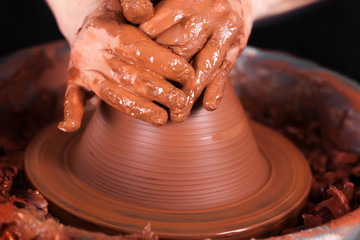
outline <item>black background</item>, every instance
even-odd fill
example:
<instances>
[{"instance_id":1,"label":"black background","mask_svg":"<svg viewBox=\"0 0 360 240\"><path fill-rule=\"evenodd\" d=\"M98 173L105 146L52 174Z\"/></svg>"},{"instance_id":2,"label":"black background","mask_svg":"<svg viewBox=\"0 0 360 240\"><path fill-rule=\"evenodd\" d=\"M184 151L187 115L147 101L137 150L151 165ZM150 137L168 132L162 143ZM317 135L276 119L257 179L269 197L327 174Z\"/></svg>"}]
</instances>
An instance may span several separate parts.
<instances>
[{"instance_id":1,"label":"black background","mask_svg":"<svg viewBox=\"0 0 360 240\"><path fill-rule=\"evenodd\" d=\"M249 40L249 44L257 47L284 51L303 58L309 59L331 69L348 76L360 82L360 0L326 0L297 11L288 13L278 17L257 22L254 26L252 34ZM57 39L62 38L54 19L44 0L27 0L13 1L8 0L2 2L0 9L0 29L1 33L0 56L8 55L16 50Z\"/></svg>"}]
</instances>

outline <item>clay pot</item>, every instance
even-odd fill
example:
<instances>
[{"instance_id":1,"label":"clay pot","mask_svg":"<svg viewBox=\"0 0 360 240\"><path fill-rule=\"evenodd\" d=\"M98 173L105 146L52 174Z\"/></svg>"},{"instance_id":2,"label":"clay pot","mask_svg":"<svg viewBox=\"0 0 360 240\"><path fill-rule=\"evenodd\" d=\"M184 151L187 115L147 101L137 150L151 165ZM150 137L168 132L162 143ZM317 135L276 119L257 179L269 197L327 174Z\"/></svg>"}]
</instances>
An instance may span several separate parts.
<instances>
[{"instance_id":1,"label":"clay pot","mask_svg":"<svg viewBox=\"0 0 360 240\"><path fill-rule=\"evenodd\" d=\"M226 97L217 111L210 112L205 110L200 104L196 106L191 115L186 121L179 123L170 122L162 127L155 127L147 123L127 116L103 102L93 115L78 143L74 143L69 152L69 160L71 172L89 186L108 196L121 201L155 209L180 210L190 210L214 208L237 202L252 195L264 186L270 175L270 165L260 152L240 103L230 83L225 88Z\"/></svg>"}]
</instances>

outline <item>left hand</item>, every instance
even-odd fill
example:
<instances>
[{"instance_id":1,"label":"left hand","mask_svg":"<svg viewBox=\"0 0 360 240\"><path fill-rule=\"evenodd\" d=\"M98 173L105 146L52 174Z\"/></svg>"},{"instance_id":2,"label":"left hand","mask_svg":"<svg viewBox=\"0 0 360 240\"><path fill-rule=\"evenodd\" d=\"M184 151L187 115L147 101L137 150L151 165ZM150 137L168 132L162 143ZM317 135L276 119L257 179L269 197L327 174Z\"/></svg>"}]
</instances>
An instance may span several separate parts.
<instances>
[{"instance_id":1,"label":"left hand","mask_svg":"<svg viewBox=\"0 0 360 240\"><path fill-rule=\"evenodd\" d=\"M110 105L128 115L158 126L165 124L168 119L168 113L162 106L168 107L170 113L180 113L186 105L186 95L179 89L165 79L172 80L181 84L194 78L194 70L186 60L167 49L159 45L149 38L139 29L127 23L123 15L121 6L118 0L103 0L100 4L85 20L83 25L75 36L71 49L68 76L68 82L64 105L64 120L59 125L59 129L69 133L79 129L84 111L85 102L87 93L94 93Z\"/></svg>"},{"instance_id":2,"label":"left hand","mask_svg":"<svg viewBox=\"0 0 360 240\"><path fill-rule=\"evenodd\" d=\"M176 0L163 0L155 6L155 15L139 27L149 36L154 39L160 44L167 47L177 54L192 62L196 75L194 80L186 82L182 89L188 97L188 103L186 108L180 113L172 113L171 119L178 121L184 121L189 114L194 103L206 87L203 102L204 107L208 110L215 110L223 96L224 87L230 71L239 53L245 48L251 29L253 20L252 11L252 0L184 0L180 1Z\"/></svg>"}]
</instances>

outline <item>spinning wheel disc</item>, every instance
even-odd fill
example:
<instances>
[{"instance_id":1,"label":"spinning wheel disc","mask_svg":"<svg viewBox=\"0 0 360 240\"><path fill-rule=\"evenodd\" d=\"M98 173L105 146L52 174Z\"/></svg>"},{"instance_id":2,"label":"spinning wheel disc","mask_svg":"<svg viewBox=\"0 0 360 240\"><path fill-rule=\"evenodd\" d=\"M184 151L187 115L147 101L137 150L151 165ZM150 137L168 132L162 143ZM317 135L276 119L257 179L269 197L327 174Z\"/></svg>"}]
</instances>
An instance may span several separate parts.
<instances>
[{"instance_id":1,"label":"spinning wheel disc","mask_svg":"<svg viewBox=\"0 0 360 240\"><path fill-rule=\"evenodd\" d=\"M141 206L127 202L120 201L88 186L75 175L69 166L68 150L80 137L83 133L67 134L58 131L55 124L48 126L32 141L27 150L25 158L25 169L28 177L34 186L48 199L57 206L82 219L119 232L139 232L150 221L153 230L161 238L189 238L193 239L216 238L229 238L233 237L237 239L246 238L277 232L283 227L294 221L304 204L311 187L311 172L306 160L296 147L281 135L270 129L252 121L250 125L261 153L270 166L270 175L266 184L255 193L239 201L219 207L195 210L177 210L159 209Z\"/></svg>"}]
</instances>

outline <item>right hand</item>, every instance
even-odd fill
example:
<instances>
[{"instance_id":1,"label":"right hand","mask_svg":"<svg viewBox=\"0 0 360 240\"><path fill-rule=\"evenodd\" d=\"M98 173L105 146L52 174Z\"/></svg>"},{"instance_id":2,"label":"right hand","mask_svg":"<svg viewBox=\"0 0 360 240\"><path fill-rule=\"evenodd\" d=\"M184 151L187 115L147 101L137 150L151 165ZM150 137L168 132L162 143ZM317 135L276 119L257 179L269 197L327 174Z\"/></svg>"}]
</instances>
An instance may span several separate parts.
<instances>
[{"instance_id":1,"label":"right hand","mask_svg":"<svg viewBox=\"0 0 360 240\"><path fill-rule=\"evenodd\" d=\"M187 105L183 112L176 114L171 113L171 120L178 122L185 120L188 116L194 103L200 96L204 90L203 104L206 109L212 111L217 108L223 96L224 89L229 76L230 71L239 53L243 51L247 43L250 33L253 21L253 11L252 0L184 0L180 1L176 0L163 0L156 5L154 15L147 21L141 24L140 27L147 35L163 46L168 48L178 55L190 61L195 71L195 79L187 81L184 85L182 89L188 97Z\"/></svg>"},{"instance_id":2,"label":"right hand","mask_svg":"<svg viewBox=\"0 0 360 240\"><path fill-rule=\"evenodd\" d=\"M194 70L186 60L176 55L169 50L158 45L149 38L139 29L125 22L120 4L117 0L106 0L101 6L88 16L76 37L71 50L67 87L64 106L64 120L58 126L62 131L71 132L79 130L84 109L86 92L93 92L108 104L133 117L141 119L154 125L162 125L167 122L168 114L165 109L154 103L158 103L168 107L171 114L178 114L184 110L186 103L186 95L179 89L175 87L165 79L173 80L183 85L187 81L195 76Z\"/></svg>"}]
</instances>

